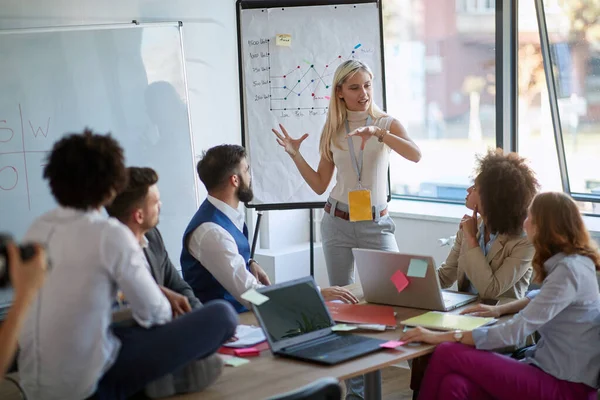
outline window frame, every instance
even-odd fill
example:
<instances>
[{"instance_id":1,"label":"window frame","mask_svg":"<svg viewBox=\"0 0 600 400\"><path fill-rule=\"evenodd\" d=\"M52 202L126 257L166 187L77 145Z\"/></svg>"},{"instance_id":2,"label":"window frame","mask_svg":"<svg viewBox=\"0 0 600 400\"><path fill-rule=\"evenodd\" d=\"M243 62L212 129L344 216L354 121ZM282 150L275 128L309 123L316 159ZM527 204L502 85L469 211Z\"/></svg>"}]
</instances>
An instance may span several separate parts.
<instances>
[{"instance_id":1,"label":"window frame","mask_svg":"<svg viewBox=\"0 0 600 400\"><path fill-rule=\"evenodd\" d=\"M566 155L564 144L561 119L558 104L558 98L556 77L552 70L552 55L548 33L544 3L543 0L535 0L535 5L542 56L547 85L550 110L557 152L559 168L563 192L571 196L574 200L583 202L600 203L600 195L591 194L587 193L573 192L571 188ZM586 215L600 217L600 215L596 214L586 213Z\"/></svg>"}]
</instances>

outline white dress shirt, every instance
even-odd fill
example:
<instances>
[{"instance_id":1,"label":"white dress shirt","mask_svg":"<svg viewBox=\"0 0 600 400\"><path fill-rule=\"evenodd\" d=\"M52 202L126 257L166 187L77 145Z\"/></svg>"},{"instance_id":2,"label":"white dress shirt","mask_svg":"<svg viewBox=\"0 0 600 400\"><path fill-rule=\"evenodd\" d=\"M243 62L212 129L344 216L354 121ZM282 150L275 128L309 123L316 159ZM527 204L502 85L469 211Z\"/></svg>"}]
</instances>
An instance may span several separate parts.
<instances>
[{"instance_id":1,"label":"white dress shirt","mask_svg":"<svg viewBox=\"0 0 600 400\"><path fill-rule=\"evenodd\" d=\"M207 222L202 224L192 232L188 241L188 249L191 255L201 263L233 297L246 307L250 307L250 303L244 300L240 296L249 289L263 287L246 268L246 263L243 257L239 254L237 245L232 235L220 225L211 222ZM239 230L243 232L244 218L242 213L220 200L208 195L208 201L227 216Z\"/></svg>"},{"instance_id":2,"label":"white dress shirt","mask_svg":"<svg viewBox=\"0 0 600 400\"><path fill-rule=\"evenodd\" d=\"M146 259L139 244L130 230L115 219L106 217L97 211L82 211L60 207L36 219L23 240L39 242L46 246L49 263L49 270L45 283L32 306L19 338L20 347L19 368L21 383L29 399L80 399L88 397L95 392L98 381L114 362L119 352L120 342L111 332L111 309L118 290L122 291L130 305L134 319L143 327L166 323L171 320L171 307L150 274Z\"/></svg>"}]
</instances>

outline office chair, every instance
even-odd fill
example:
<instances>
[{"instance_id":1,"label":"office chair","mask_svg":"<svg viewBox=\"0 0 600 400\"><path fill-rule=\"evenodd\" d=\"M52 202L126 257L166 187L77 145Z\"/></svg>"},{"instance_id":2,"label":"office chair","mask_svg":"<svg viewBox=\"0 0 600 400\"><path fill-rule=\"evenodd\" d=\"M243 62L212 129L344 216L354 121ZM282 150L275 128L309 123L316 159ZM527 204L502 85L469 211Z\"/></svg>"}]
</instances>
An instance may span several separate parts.
<instances>
[{"instance_id":1,"label":"office chair","mask_svg":"<svg viewBox=\"0 0 600 400\"><path fill-rule=\"evenodd\" d=\"M322 378L310 384L299 389L272 397L266 400L308 400L306 399L315 400L340 400L342 393L341 388L337 379L330 377Z\"/></svg>"}]
</instances>

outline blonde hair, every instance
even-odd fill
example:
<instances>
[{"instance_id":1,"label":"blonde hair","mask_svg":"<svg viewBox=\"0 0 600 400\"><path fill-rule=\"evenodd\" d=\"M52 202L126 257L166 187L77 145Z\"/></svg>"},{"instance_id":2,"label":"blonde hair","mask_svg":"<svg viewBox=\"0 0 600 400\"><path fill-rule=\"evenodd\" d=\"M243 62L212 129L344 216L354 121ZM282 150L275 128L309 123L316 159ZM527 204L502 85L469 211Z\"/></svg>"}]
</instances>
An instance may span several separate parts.
<instances>
[{"instance_id":1,"label":"blonde hair","mask_svg":"<svg viewBox=\"0 0 600 400\"><path fill-rule=\"evenodd\" d=\"M347 117L346 107L344 100L338 97L337 90L342 87L343 83L361 70L367 73L373 80L373 74L370 68L362 62L357 60L347 60L338 66L333 77L332 88L327 116L325 124L321 135L319 148L321 156L333 163L333 158L331 148L332 145L341 148L336 139L336 135L342 127ZM386 115L378 106L374 104L372 97L367 111L370 116L375 120Z\"/></svg>"}]
</instances>

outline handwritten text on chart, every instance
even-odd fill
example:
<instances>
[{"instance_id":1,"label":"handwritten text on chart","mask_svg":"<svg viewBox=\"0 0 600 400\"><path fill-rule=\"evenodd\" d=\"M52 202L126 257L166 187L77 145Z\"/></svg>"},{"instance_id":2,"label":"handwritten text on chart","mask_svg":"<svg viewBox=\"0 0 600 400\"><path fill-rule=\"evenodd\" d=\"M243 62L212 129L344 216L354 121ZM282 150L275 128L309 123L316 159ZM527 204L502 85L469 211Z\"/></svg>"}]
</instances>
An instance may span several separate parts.
<instances>
[{"instance_id":1,"label":"handwritten text on chart","mask_svg":"<svg viewBox=\"0 0 600 400\"><path fill-rule=\"evenodd\" d=\"M31 209L31 201L29 183L27 157L27 153L47 153L47 151L26 150L26 135L32 135L35 140L44 140L49 136L51 117L46 120L45 128L42 126L35 127L32 121L24 118L21 105L18 104L20 121L8 121L0 118L0 156L12 154L22 154L24 163L24 167L22 173L25 179L29 209ZM18 184L20 176L20 171L15 165L4 165L0 167L0 191L9 191L15 189ZM14 126L20 122L21 137L22 141L22 148L17 151L8 151L3 149L3 144L11 142L15 136L15 131Z\"/></svg>"}]
</instances>

